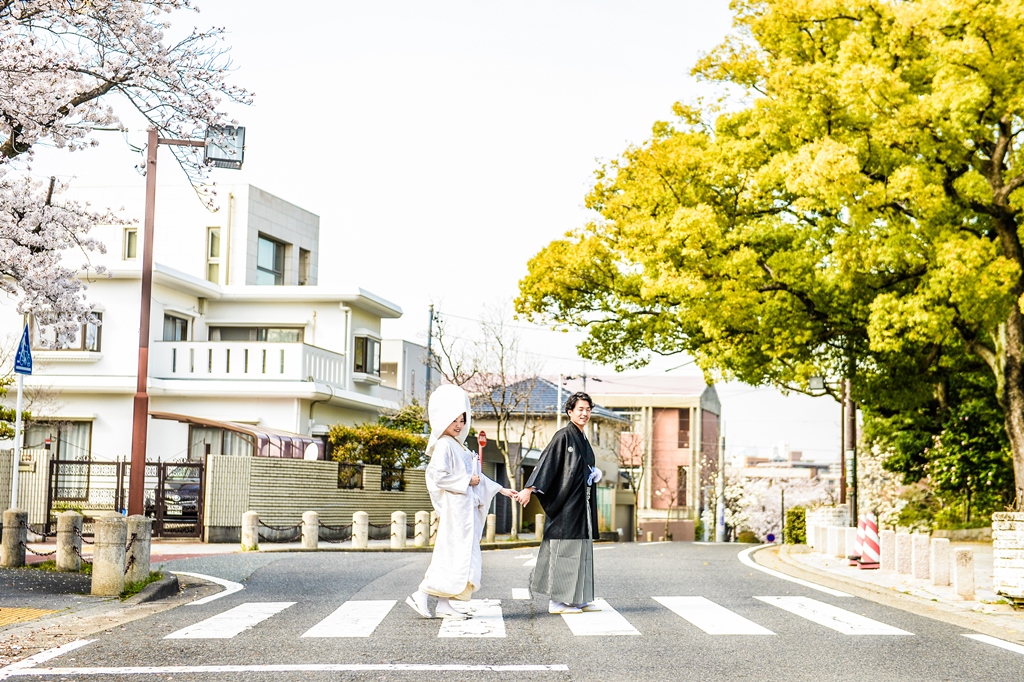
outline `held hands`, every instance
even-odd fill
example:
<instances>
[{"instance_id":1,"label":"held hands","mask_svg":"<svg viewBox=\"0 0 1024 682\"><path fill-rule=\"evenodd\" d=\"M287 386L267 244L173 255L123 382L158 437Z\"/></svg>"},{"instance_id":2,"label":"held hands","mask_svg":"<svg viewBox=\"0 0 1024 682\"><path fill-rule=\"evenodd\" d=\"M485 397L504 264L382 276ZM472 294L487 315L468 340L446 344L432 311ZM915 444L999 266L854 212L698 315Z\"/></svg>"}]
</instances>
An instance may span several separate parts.
<instances>
[{"instance_id":1,"label":"held hands","mask_svg":"<svg viewBox=\"0 0 1024 682\"><path fill-rule=\"evenodd\" d=\"M526 487L518 492L514 497L521 505L525 507L529 502L531 498L533 490L532 487Z\"/></svg>"},{"instance_id":2,"label":"held hands","mask_svg":"<svg viewBox=\"0 0 1024 682\"><path fill-rule=\"evenodd\" d=\"M503 488L498 492L504 496L513 499L517 499L517 493L514 489L508 488Z\"/></svg>"}]
</instances>

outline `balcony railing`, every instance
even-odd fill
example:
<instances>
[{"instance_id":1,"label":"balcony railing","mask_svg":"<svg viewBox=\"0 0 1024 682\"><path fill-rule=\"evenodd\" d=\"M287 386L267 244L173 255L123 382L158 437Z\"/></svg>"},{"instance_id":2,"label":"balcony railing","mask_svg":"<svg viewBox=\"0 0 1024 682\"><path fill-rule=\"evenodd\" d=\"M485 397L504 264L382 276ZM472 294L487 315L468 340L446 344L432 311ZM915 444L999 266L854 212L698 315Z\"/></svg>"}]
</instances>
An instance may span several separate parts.
<instances>
[{"instance_id":1,"label":"balcony railing","mask_svg":"<svg viewBox=\"0 0 1024 682\"><path fill-rule=\"evenodd\" d=\"M317 381L346 389L346 368L345 355L300 343L182 341L178 342L154 342L150 362L150 376L161 379L243 380L278 381Z\"/></svg>"}]
</instances>

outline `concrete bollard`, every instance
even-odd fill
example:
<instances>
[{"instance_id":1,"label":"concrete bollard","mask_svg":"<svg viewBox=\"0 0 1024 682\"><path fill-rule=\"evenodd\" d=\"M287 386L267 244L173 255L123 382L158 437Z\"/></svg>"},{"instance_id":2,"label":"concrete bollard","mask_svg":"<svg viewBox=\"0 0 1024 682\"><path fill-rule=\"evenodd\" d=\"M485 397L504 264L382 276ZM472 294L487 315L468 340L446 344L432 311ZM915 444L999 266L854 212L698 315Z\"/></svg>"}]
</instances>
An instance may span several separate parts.
<instances>
[{"instance_id":1,"label":"concrete bollard","mask_svg":"<svg viewBox=\"0 0 1024 682\"><path fill-rule=\"evenodd\" d=\"M953 586L955 594L966 601L973 601L975 597L975 584L973 550L968 548L958 548L954 550L953 567Z\"/></svg>"},{"instance_id":2,"label":"concrete bollard","mask_svg":"<svg viewBox=\"0 0 1024 682\"><path fill-rule=\"evenodd\" d=\"M900 532L896 534L896 569L899 574L908 575L912 574L912 541L910 533Z\"/></svg>"},{"instance_id":3,"label":"concrete bollard","mask_svg":"<svg viewBox=\"0 0 1024 682\"><path fill-rule=\"evenodd\" d=\"M28 537L28 530L27 526L28 512L12 508L3 512L3 530L2 547L0 547L0 567L11 568L24 566L26 562L26 544Z\"/></svg>"},{"instance_id":4,"label":"concrete bollard","mask_svg":"<svg viewBox=\"0 0 1024 682\"><path fill-rule=\"evenodd\" d=\"M315 511L308 511L302 514L302 528L301 547L304 549L311 549L316 550L319 546L319 514Z\"/></svg>"},{"instance_id":5,"label":"concrete bollard","mask_svg":"<svg viewBox=\"0 0 1024 682\"><path fill-rule=\"evenodd\" d=\"M118 514L110 514L98 517L94 523L95 531L91 591L92 595L113 596L120 595L125 586L126 544L127 540L127 523L124 517Z\"/></svg>"},{"instance_id":6,"label":"concrete bollard","mask_svg":"<svg viewBox=\"0 0 1024 682\"><path fill-rule=\"evenodd\" d=\"M495 543L496 527L496 514L489 514L486 516L485 539L486 542L491 543Z\"/></svg>"},{"instance_id":7,"label":"concrete bollard","mask_svg":"<svg viewBox=\"0 0 1024 682\"><path fill-rule=\"evenodd\" d=\"M880 548L880 570L890 570L894 571L897 569L896 554L896 535L895 531L889 530L883 530L879 532Z\"/></svg>"},{"instance_id":8,"label":"concrete bollard","mask_svg":"<svg viewBox=\"0 0 1024 682\"><path fill-rule=\"evenodd\" d=\"M931 540L930 555L930 574L932 584L938 586L948 586L950 583L950 543L948 538L934 538Z\"/></svg>"},{"instance_id":9,"label":"concrete bollard","mask_svg":"<svg viewBox=\"0 0 1024 682\"><path fill-rule=\"evenodd\" d=\"M844 557L848 557L857 555L856 548L857 533L859 529L852 527L848 527L844 529L845 538L844 547Z\"/></svg>"},{"instance_id":10,"label":"concrete bollard","mask_svg":"<svg viewBox=\"0 0 1024 682\"><path fill-rule=\"evenodd\" d=\"M830 526L827 530L827 546L826 555L832 557L837 557L842 556L843 549L842 532L842 527Z\"/></svg>"},{"instance_id":11,"label":"concrete bollard","mask_svg":"<svg viewBox=\"0 0 1024 682\"><path fill-rule=\"evenodd\" d=\"M358 549L363 549L368 547L368 534L369 530L368 523L368 514L362 511L358 511L353 514L352 529L352 547Z\"/></svg>"},{"instance_id":12,"label":"concrete bollard","mask_svg":"<svg viewBox=\"0 0 1024 682\"><path fill-rule=\"evenodd\" d=\"M248 511L242 514L241 541L241 547L242 551L259 551L259 514L254 511Z\"/></svg>"},{"instance_id":13,"label":"concrete bollard","mask_svg":"<svg viewBox=\"0 0 1024 682\"><path fill-rule=\"evenodd\" d=\"M546 520L544 513L538 513L535 517L535 536L537 541L543 541L544 537L544 531Z\"/></svg>"},{"instance_id":14,"label":"concrete bollard","mask_svg":"<svg viewBox=\"0 0 1024 682\"><path fill-rule=\"evenodd\" d=\"M425 511L420 511L415 514L415 522L414 547L423 547L427 545L429 541L429 532L430 514Z\"/></svg>"},{"instance_id":15,"label":"concrete bollard","mask_svg":"<svg viewBox=\"0 0 1024 682\"><path fill-rule=\"evenodd\" d=\"M815 528L816 540L815 551L823 554L827 552L827 527L823 526L819 526Z\"/></svg>"},{"instance_id":16,"label":"concrete bollard","mask_svg":"<svg viewBox=\"0 0 1024 682\"><path fill-rule=\"evenodd\" d=\"M407 532L407 514L403 511L394 511L391 516L391 532L390 537L392 549L404 549L406 546Z\"/></svg>"},{"instance_id":17,"label":"concrete bollard","mask_svg":"<svg viewBox=\"0 0 1024 682\"><path fill-rule=\"evenodd\" d=\"M653 542L654 540L653 531L648 531L646 535L646 538L647 542Z\"/></svg>"},{"instance_id":18,"label":"concrete bollard","mask_svg":"<svg viewBox=\"0 0 1024 682\"><path fill-rule=\"evenodd\" d=\"M439 521L436 511L430 511L429 543L432 547L435 544Z\"/></svg>"},{"instance_id":19,"label":"concrete bollard","mask_svg":"<svg viewBox=\"0 0 1024 682\"><path fill-rule=\"evenodd\" d=\"M125 583L132 583L141 582L149 578L151 564L150 559L152 531L152 519L142 515L132 515L127 518L127 538Z\"/></svg>"},{"instance_id":20,"label":"concrete bollard","mask_svg":"<svg viewBox=\"0 0 1024 682\"><path fill-rule=\"evenodd\" d=\"M817 540L816 533L817 527L813 525L808 524L805 528L806 537L806 541L809 548L813 550L817 551L817 547L816 544Z\"/></svg>"},{"instance_id":21,"label":"concrete bollard","mask_svg":"<svg viewBox=\"0 0 1024 682\"><path fill-rule=\"evenodd\" d=\"M929 535L921 533L916 533L912 535L912 570L914 579L921 579L925 580L929 578L929 564L930 560L929 541Z\"/></svg>"},{"instance_id":22,"label":"concrete bollard","mask_svg":"<svg viewBox=\"0 0 1024 682\"><path fill-rule=\"evenodd\" d=\"M77 572L81 570L81 560L80 556L82 547L81 532L83 527L84 517L76 511L67 511L57 515L57 538L56 567L58 571Z\"/></svg>"}]
</instances>

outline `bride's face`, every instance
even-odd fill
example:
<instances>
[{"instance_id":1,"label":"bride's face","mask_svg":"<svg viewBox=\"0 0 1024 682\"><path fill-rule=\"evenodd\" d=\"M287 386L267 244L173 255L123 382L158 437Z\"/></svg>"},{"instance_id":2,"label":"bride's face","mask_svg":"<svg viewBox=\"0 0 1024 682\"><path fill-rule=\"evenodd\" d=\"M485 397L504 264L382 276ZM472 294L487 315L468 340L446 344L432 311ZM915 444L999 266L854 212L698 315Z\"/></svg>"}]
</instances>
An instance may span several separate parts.
<instances>
[{"instance_id":1,"label":"bride's face","mask_svg":"<svg viewBox=\"0 0 1024 682\"><path fill-rule=\"evenodd\" d=\"M465 414L458 416L445 430L444 434L456 439L457 440L466 423Z\"/></svg>"}]
</instances>

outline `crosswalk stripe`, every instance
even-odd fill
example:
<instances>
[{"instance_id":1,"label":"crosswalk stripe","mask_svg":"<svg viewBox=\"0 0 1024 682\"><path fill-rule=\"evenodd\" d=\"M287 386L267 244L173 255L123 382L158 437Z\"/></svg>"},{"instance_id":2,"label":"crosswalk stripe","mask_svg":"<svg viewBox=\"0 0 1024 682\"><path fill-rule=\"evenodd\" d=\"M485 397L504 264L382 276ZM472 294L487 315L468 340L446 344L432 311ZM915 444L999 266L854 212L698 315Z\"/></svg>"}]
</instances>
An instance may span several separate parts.
<instances>
[{"instance_id":1,"label":"crosswalk stripe","mask_svg":"<svg viewBox=\"0 0 1024 682\"><path fill-rule=\"evenodd\" d=\"M302 637L338 638L347 637L369 637L396 604L396 600L378 600L358 601L354 600L346 602L326 618L304 633Z\"/></svg>"},{"instance_id":2,"label":"crosswalk stripe","mask_svg":"<svg viewBox=\"0 0 1024 682\"><path fill-rule=\"evenodd\" d=\"M295 602L263 602L259 603L245 603L195 624L167 635L164 639L222 639L231 638L295 604Z\"/></svg>"},{"instance_id":3,"label":"crosswalk stripe","mask_svg":"<svg viewBox=\"0 0 1024 682\"><path fill-rule=\"evenodd\" d=\"M600 610L573 614L562 614L563 619L575 636L606 636L637 635L641 634L620 614L616 611L603 599L595 599L593 604L600 607Z\"/></svg>"},{"instance_id":4,"label":"crosswalk stripe","mask_svg":"<svg viewBox=\"0 0 1024 682\"><path fill-rule=\"evenodd\" d=\"M674 597L653 597L653 599L705 632L714 635L774 635L775 633L741 616L718 604L700 596L678 596Z\"/></svg>"},{"instance_id":5,"label":"crosswalk stripe","mask_svg":"<svg viewBox=\"0 0 1024 682\"><path fill-rule=\"evenodd\" d=\"M1018 654L1024 654L1024 646L1014 643L1005 641L991 636L980 634L968 634L966 633L962 636L984 643L1011 651Z\"/></svg>"},{"instance_id":6,"label":"crosswalk stripe","mask_svg":"<svg viewBox=\"0 0 1024 682\"><path fill-rule=\"evenodd\" d=\"M528 600L532 599L532 597L529 588L512 588L512 598L515 600Z\"/></svg>"},{"instance_id":7,"label":"crosswalk stripe","mask_svg":"<svg viewBox=\"0 0 1024 682\"><path fill-rule=\"evenodd\" d=\"M811 598L796 596L756 596L755 599L772 605L809 620L847 635L913 635L905 631Z\"/></svg>"},{"instance_id":8,"label":"crosswalk stripe","mask_svg":"<svg viewBox=\"0 0 1024 682\"><path fill-rule=\"evenodd\" d=\"M502 637L506 636L500 600L491 599L470 600L467 605L458 609L471 615L471 619L461 620L444 619L437 637Z\"/></svg>"}]
</instances>

